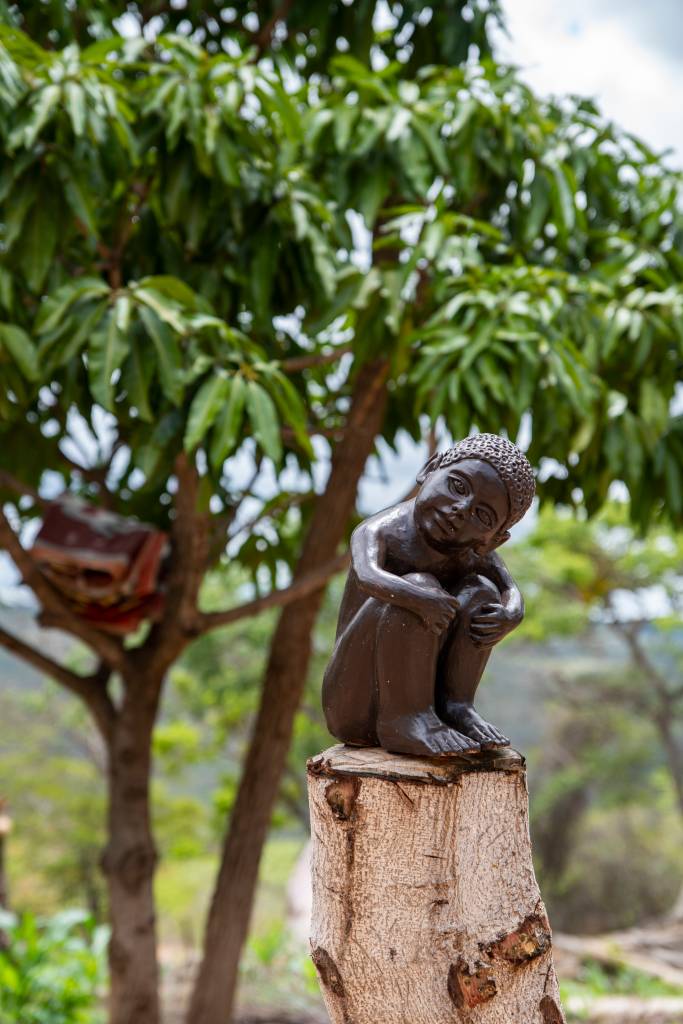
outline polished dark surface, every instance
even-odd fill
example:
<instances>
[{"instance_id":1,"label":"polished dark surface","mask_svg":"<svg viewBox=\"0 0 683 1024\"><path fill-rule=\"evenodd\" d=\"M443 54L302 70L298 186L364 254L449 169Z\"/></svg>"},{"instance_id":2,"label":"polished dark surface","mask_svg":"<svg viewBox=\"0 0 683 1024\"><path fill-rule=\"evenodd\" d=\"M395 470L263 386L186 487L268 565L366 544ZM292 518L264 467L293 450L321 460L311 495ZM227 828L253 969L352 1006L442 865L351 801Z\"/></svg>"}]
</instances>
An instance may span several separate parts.
<instances>
[{"instance_id":1,"label":"polished dark surface","mask_svg":"<svg viewBox=\"0 0 683 1024\"><path fill-rule=\"evenodd\" d=\"M495 549L509 538L508 526L522 518L533 497L533 474L523 454L510 441L490 435L476 435L433 457L419 473L417 495L364 521L351 536L352 562L340 610L335 647L323 682L323 705L329 730L341 741L357 746L380 746L389 751L437 758L507 746L510 741L493 725L480 717L473 705L475 694L493 647L523 620L523 597Z\"/></svg>"}]
</instances>

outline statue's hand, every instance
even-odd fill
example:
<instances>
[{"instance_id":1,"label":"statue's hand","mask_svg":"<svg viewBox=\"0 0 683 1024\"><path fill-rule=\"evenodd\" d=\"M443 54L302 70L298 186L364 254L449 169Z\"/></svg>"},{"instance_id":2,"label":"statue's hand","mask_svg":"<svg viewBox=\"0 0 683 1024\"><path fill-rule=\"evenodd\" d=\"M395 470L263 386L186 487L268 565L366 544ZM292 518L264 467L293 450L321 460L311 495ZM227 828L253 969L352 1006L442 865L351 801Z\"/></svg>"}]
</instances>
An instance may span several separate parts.
<instances>
[{"instance_id":1,"label":"statue's hand","mask_svg":"<svg viewBox=\"0 0 683 1024\"><path fill-rule=\"evenodd\" d=\"M415 612L420 616L429 630L438 635L446 630L454 620L459 610L459 601L444 590L435 589L419 588L419 597L415 600L414 607Z\"/></svg>"},{"instance_id":2,"label":"statue's hand","mask_svg":"<svg viewBox=\"0 0 683 1024\"><path fill-rule=\"evenodd\" d=\"M470 625L470 635L475 645L481 648L490 648L499 642L521 622L523 614L521 610L509 610L499 603L488 603L481 606L480 610L472 617Z\"/></svg>"}]
</instances>

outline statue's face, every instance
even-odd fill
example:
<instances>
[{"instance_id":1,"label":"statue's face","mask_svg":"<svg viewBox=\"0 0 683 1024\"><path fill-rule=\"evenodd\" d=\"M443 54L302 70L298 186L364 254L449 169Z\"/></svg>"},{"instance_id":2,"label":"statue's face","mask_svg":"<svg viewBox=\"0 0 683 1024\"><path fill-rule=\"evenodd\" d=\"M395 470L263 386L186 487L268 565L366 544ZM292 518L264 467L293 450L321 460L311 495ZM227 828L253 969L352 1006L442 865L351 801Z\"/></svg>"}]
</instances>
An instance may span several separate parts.
<instances>
[{"instance_id":1,"label":"statue's face","mask_svg":"<svg viewBox=\"0 0 683 1024\"><path fill-rule=\"evenodd\" d=\"M497 472L489 463L471 458L428 472L415 499L415 520L420 531L431 546L440 549L451 547L489 547L496 536L503 528L509 512L509 500L506 487Z\"/></svg>"}]
</instances>

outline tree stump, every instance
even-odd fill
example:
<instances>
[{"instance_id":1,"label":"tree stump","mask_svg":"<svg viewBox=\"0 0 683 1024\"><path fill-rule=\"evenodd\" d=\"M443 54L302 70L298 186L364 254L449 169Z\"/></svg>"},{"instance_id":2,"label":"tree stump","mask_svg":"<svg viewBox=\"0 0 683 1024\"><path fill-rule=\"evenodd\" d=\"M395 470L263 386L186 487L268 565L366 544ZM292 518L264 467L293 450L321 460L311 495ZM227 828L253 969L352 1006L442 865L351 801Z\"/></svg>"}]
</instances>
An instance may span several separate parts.
<instances>
[{"instance_id":1,"label":"tree stump","mask_svg":"<svg viewBox=\"0 0 683 1024\"><path fill-rule=\"evenodd\" d=\"M308 780L311 811L313 904L311 950L332 1024L560 1024L564 1023L551 951L551 932L532 866L524 758L512 750L438 761L394 755L377 748L354 748L336 745L308 762Z\"/></svg>"}]
</instances>

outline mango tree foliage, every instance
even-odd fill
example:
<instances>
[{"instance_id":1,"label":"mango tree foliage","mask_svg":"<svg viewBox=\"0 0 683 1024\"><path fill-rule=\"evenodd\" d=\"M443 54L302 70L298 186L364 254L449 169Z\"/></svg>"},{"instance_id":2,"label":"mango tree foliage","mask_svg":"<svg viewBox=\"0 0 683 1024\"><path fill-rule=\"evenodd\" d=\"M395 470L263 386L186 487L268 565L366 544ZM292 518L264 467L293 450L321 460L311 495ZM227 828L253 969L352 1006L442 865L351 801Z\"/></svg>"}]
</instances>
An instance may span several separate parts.
<instances>
[{"instance_id":1,"label":"mango tree foliage","mask_svg":"<svg viewBox=\"0 0 683 1024\"><path fill-rule=\"evenodd\" d=\"M542 491L565 501L580 487L590 510L599 507L613 478L626 480L641 522L664 506L675 519L683 515L681 419L668 414L681 363L681 232L676 200L681 182L643 144L606 124L586 100L541 101L519 82L514 71L489 62L448 69L427 66L408 82L397 63L373 73L350 56L337 56L322 84L249 57L212 56L183 37L100 41L83 50L45 51L17 31L3 29L1 124L3 141L1 294L2 412L7 468L35 484L46 465L59 466L58 449L71 405L86 414L97 404L116 416L118 437L132 453L116 494L118 505L157 519L177 449L205 447L212 491L230 502L222 465L247 435L279 466L285 451L305 470L311 461L310 435L338 423L335 396L324 392L330 368L288 372L286 360L331 353L348 335L358 360L391 351L395 382L387 429L389 440L400 425L414 430L418 412L444 417L457 436L476 426L516 434L524 413L532 414L532 459L550 456L563 466ZM346 214L358 209L375 235L376 259L369 273L357 268Z\"/></svg>"},{"instance_id":2,"label":"mango tree foliage","mask_svg":"<svg viewBox=\"0 0 683 1024\"><path fill-rule=\"evenodd\" d=\"M221 0L146 0L126 4L124 19L122 5L105 0L89 0L88 4L64 3L59 0L24 0L20 3L4 3L2 10L7 22L48 48L60 49L73 41L84 47L96 39L110 38L125 28L143 35L159 35L162 31L183 34L204 45L210 55L222 48L252 50L258 56L268 52L285 58L308 75L327 72L329 62L342 48L368 65L372 55L379 52L384 60L400 61L410 76L426 64L463 64L473 46L482 56L491 56L491 22L500 23L500 0L482 0L473 7L461 0L442 0L430 8L420 0L408 0L391 6L372 0L307 0L306 4L280 0L238 0L226 6Z\"/></svg>"}]
</instances>

